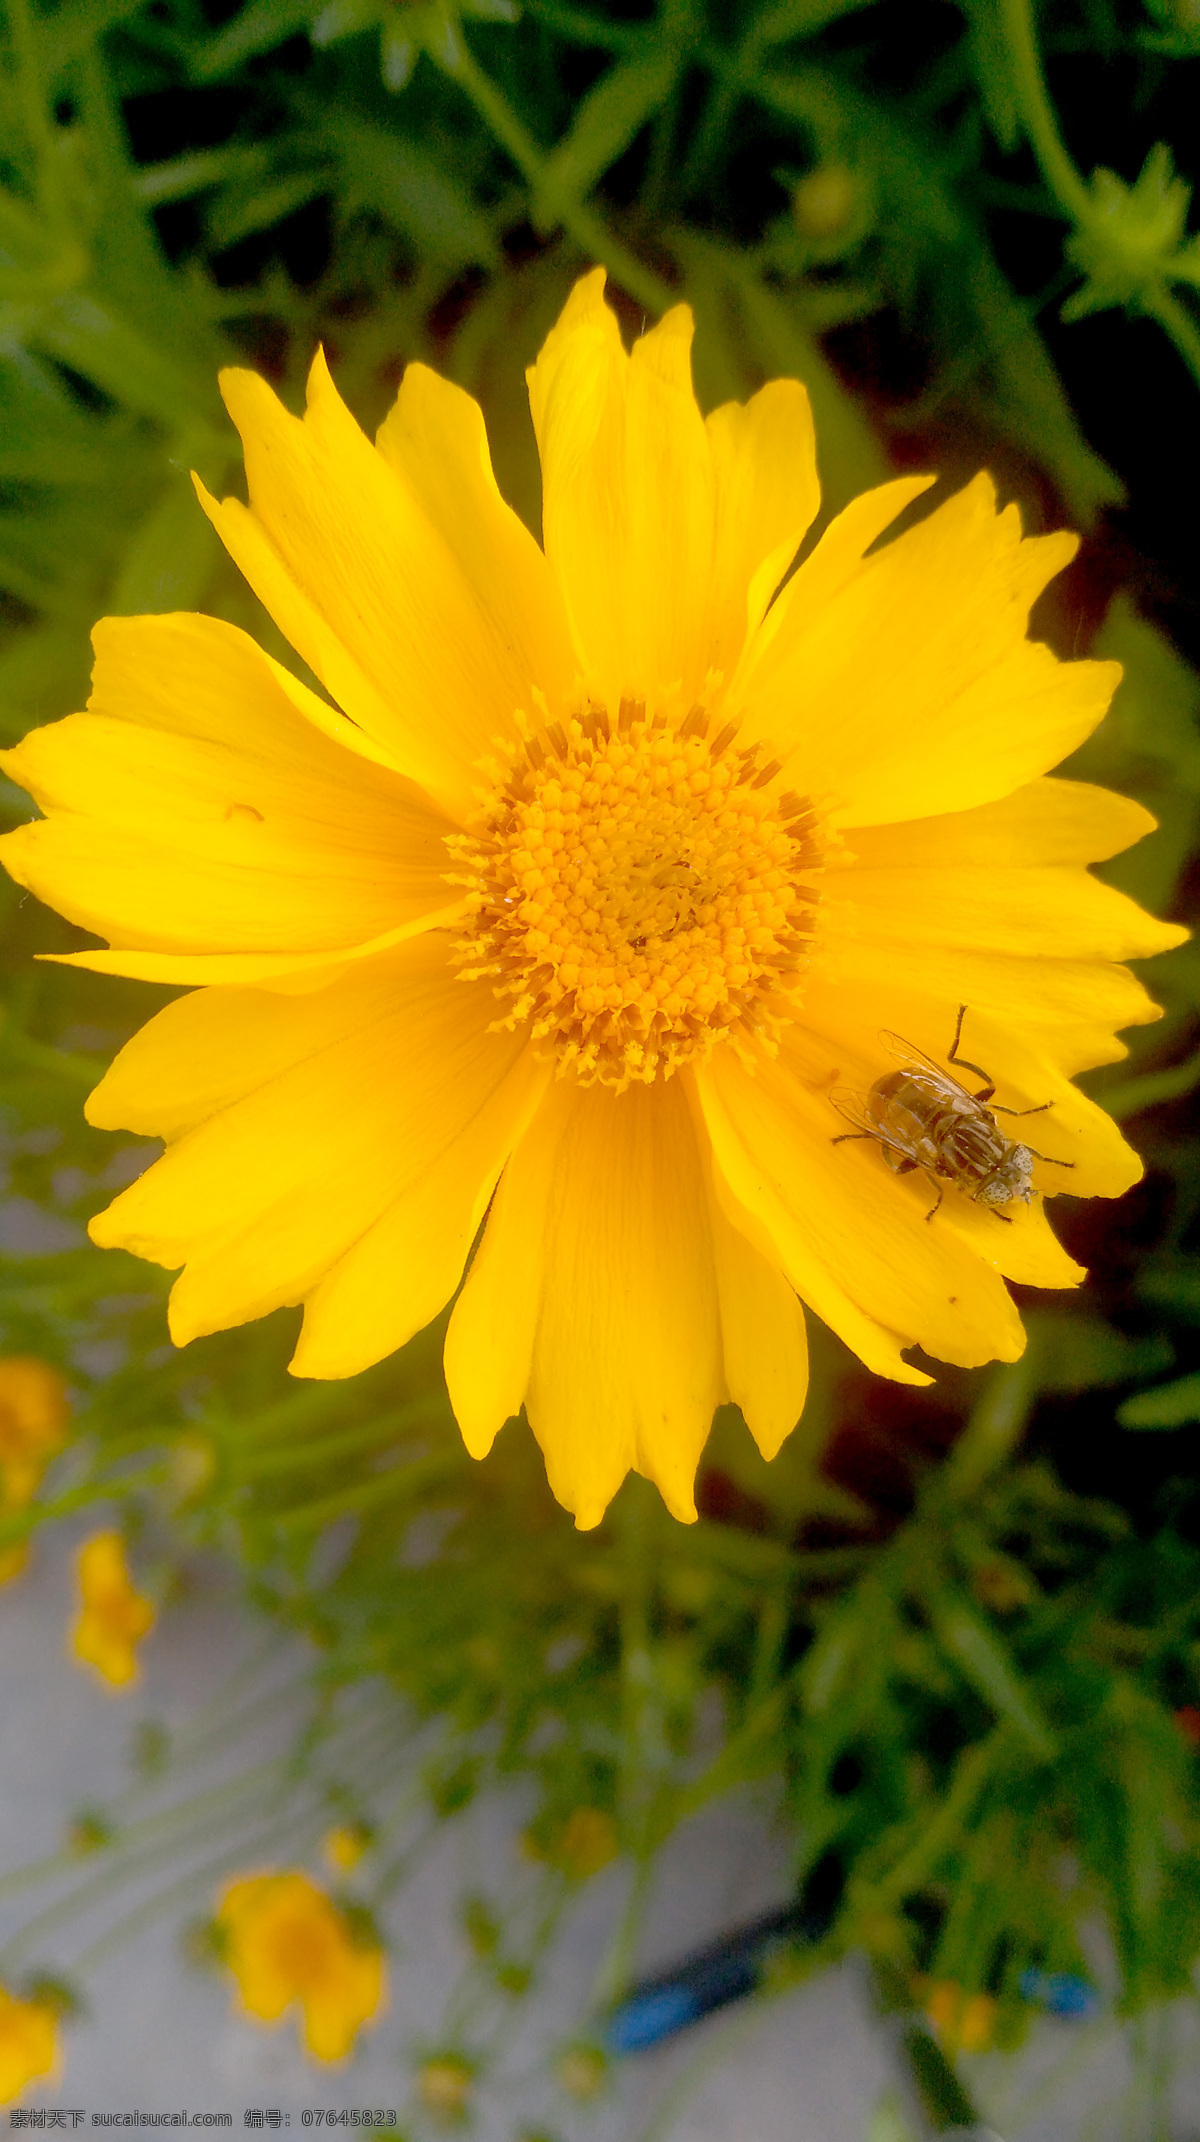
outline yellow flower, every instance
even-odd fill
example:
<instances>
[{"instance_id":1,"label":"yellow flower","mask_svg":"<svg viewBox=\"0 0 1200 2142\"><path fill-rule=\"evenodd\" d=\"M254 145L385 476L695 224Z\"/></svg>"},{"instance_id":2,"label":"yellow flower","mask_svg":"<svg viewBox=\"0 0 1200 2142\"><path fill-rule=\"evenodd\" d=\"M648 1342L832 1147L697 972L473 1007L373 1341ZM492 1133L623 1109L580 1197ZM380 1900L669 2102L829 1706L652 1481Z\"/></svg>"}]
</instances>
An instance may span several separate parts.
<instances>
[{"instance_id":1,"label":"yellow flower","mask_svg":"<svg viewBox=\"0 0 1200 2142\"><path fill-rule=\"evenodd\" d=\"M304 2042L315 2058L332 2063L347 2056L361 2027L378 2011L387 1994L384 1958L376 1943L362 1939L325 1893L300 1872L286 1871L242 1877L225 1887L215 1918L226 1957L246 2012L265 2021L276 2021L293 2002L301 2005Z\"/></svg>"},{"instance_id":2,"label":"yellow flower","mask_svg":"<svg viewBox=\"0 0 1200 2142\"><path fill-rule=\"evenodd\" d=\"M526 1830L522 1837L522 1848L528 1858L549 1863L575 1880L586 1881L615 1858L620 1850L615 1821L608 1811L582 1804L546 1839L535 1829Z\"/></svg>"},{"instance_id":3,"label":"yellow flower","mask_svg":"<svg viewBox=\"0 0 1200 2142\"><path fill-rule=\"evenodd\" d=\"M95 1534L80 1548L77 1566L83 1606L71 1631L71 1645L77 1659L93 1667L99 1676L114 1688L126 1686L136 1680L140 1671L134 1648L153 1628L156 1612L150 1600L138 1591L130 1578L121 1535L113 1529Z\"/></svg>"},{"instance_id":4,"label":"yellow flower","mask_svg":"<svg viewBox=\"0 0 1200 2142\"><path fill-rule=\"evenodd\" d=\"M997 2003L992 1996L981 1993L970 1996L954 1981L935 1981L927 1984L925 1991L925 2013L945 2048L952 2054L960 2050L971 2052L986 2050L992 2039L997 2013Z\"/></svg>"},{"instance_id":5,"label":"yellow flower","mask_svg":"<svg viewBox=\"0 0 1200 2142\"><path fill-rule=\"evenodd\" d=\"M27 2084L57 2071L59 2059L55 2012L49 2005L37 2000L23 2000L0 1987L0 2105L14 2103Z\"/></svg>"},{"instance_id":6,"label":"yellow flower","mask_svg":"<svg viewBox=\"0 0 1200 2142\"><path fill-rule=\"evenodd\" d=\"M1122 961L1180 941L1083 867L1141 837L1153 821L1132 801L1045 774L1100 721L1119 673L1112 663L1062 662L1026 636L1030 603L1076 548L1066 533L1027 539L984 475L882 548L877 540L932 479L901 478L854 501L777 592L819 503L809 402L793 380L701 417L690 382L691 313L677 306L627 354L597 270L578 283L529 377L544 483L544 551L499 497L476 404L417 363L372 448L316 359L301 421L249 372L224 374L224 395L245 442L250 505L201 497L231 554L330 697L320 699L230 625L190 614L103 622L89 711L32 733L3 763L47 813L1 844L11 874L114 947L64 955L87 968L200 987L162 1010L123 1051L87 1105L92 1122L167 1139L168 1152L91 1225L94 1239L178 1268L170 1324L177 1343L303 1302L295 1374L349 1376L403 1344L450 1300L487 1219L449 1328L445 1370L464 1440L477 1458L524 1402L557 1497L591 1527L631 1467L653 1477L676 1517L694 1517L693 1477L715 1406L732 1398L769 1456L798 1419L807 1380L802 1300L880 1374L921 1384L909 1347L963 1365L1018 1355L1024 1334L1004 1281L1070 1287L1082 1276L1048 1229L1043 1193L1119 1194L1140 1171L1112 1122L1068 1082L1077 1070L1121 1054L1113 1030L1157 1013ZM1000 1213L951 1184L933 1221L923 1172L895 1173L877 1139L847 1142L833 1092L863 1096L892 1069L881 1028L944 1064L964 1004L963 1056L985 1066L1004 1109L1041 1109L1028 1199Z\"/></svg>"},{"instance_id":7,"label":"yellow flower","mask_svg":"<svg viewBox=\"0 0 1200 2142\"><path fill-rule=\"evenodd\" d=\"M425 2061L418 2070L417 2079L418 2091L423 2104L437 2118L448 2123L461 2120L466 2112L474 2075L472 2067L457 2054L442 2054Z\"/></svg>"},{"instance_id":8,"label":"yellow flower","mask_svg":"<svg viewBox=\"0 0 1200 2142\"><path fill-rule=\"evenodd\" d=\"M352 1871L369 1847L372 1840L371 1831L361 1822L336 1827L327 1832L322 1840L322 1851L327 1862L334 1871L345 1873Z\"/></svg>"},{"instance_id":9,"label":"yellow flower","mask_svg":"<svg viewBox=\"0 0 1200 2142\"><path fill-rule=\"evenodd\" d=\"M33 1356L0 1357L0 1516L23 1509L33 1499L46 1465L65 1440L69 1415L65 1382L57 1370ZM18 1576L28 1560L28 1546L21 1543L0 1550L0 1586Z\"/></svg>"},{"instance_id":10,"label":"yellow flower","mask_svg":"<svg viewBox=\"0 0 1200 2142\"><path fill-rule=\"evenodd\" d=\"M603 2087L607 2079L608 2067L603 2050L597 2046L582 2044L569 2048L557 2062L556 2075L561 2087L578 2100L585 2101L595 2096Z\"/></svg>"}]
</instances>

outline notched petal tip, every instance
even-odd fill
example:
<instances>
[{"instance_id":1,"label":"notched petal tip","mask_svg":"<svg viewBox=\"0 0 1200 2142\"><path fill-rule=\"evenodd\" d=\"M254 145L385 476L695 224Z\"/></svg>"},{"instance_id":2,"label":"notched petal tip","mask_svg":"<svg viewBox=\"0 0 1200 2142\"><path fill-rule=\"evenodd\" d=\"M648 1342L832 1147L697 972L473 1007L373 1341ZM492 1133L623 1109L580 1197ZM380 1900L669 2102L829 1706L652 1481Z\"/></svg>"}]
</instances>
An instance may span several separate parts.
<instances>
[{"instance_id":1,"label":"notched petal tip","mask_svg":"<svg viewBox=\"0 0 1200 2142\"><path fill-rule=\"evenodd\" d=\"M559 316L546 337L534 363L526 368L525 377L532 395L548 370L552 370L565 342L579 332L597 328L624 353L616 314L605 299L606 269L598 267L579 278L573 286Z\"/></svg>"}]
</instances>

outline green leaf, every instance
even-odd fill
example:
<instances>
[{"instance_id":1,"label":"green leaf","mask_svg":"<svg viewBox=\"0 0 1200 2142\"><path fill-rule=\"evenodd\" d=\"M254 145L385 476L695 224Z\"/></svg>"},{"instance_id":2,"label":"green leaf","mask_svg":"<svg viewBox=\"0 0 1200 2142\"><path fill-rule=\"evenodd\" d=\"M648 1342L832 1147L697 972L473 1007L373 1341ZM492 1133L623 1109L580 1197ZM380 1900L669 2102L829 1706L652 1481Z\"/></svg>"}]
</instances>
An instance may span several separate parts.
<instances>
[{"instance_id":1,"label":"green leaf","mask_svg":"<svg viewBox=\"0 0 1200 2142\"><path fill-rule=\"evenodd\" d=\"M209 240L215 251L227 248L256 233L271 229L315 197L329 189L330 179L327 169L317 168L283 175L249 193L240 183L223 191L211 206L207 220Z\"/></svg>"},{"instance_id":2,"label":"green leaf","mask_svg":"<svg viewBox=\"0 0 1200 2142\"><path fill-rule=\"evenodd\" d=\"M873 0L780 0L780 4L766 10L753 27L753 42L759 50L791 41L812 37L834 22L873 3Z\"/></svg>"},{"instance_id":3,"label":"green leaf","mask_svg":"<svg viewBox=\"0 0 1200 2142\"><path fill-rule=\"evenodd\" d=\"M220 557L219 538L201 510L189 478L181 471L173 475L162 497L135 534L111 594L109 606L116 615L135 615L197 609Z\"/></svg>"},{"instance_id":4,"label":"green leaf","mask_svg":"<svg viewBox=\"0 0 1200 2142\"><path fill-rule=\"evenodd\" d=\"M659 36L649 40L641 52L611 68L584 99L567 134L547 161L540 201L535 202L535 220L543 228L551 228L559 219L558 204L564 196L582 200L628 147L646 122L669 97L679 73L682 56L680 49Z\"/></svg>"},{"instance_id":5,"label":"green leaf","mask_svg":"<svg viewBox=\"0 0 1200 2142\"><path fill-rule=\"evenodd\" d=\"M282 44L299 31L307 28L315 11L315 0L252 0L218 34L194 53L191 70L193 79L202 82L216 79L233 71L251 57Z\"/></svg>"},{"instance_id":6,"label":"green leaf","mask_svg":"<svg viewBox=\"0 0 1200 2142\"><path fill-rule=\"evenodd\" d=\"M1200 1323L1200 1271L1192 1260L1173 1265L1165 1264L1146 1272L1138 1287L1139 1298L1190 1322Z\"/></svg>"},{"instance_id":7,"label":"green leaf","mask_svg":"<svg viewBox=\"0 0 1200 2142\"><path fill-rule=\"evenodd\" d=\"M1145 1379L1171 1367L1175 1356L1170 1341L1159 1334L1133 1340L1100 1319L1035 1312L1028 1320L1030 1339L1038 1342L1041 1388L1046 1391L1072 1393Z\"/></svg>"},{"instance_id":8,"label":"green leaf","mask_svg":"<svg viewBox=\"0 0 1200 2142\"><path fill-rule=\"evenodd\" d=\"M1117 1421L1126 1429L1145 1431L1169 1431L1189 1424L1200 1423L1200 1373L1194 1373L1166 1385L1142 1392L1124 1402L1118 1410Z\"/></svg>"},{"instance_id":9,"label":"green leaf","mask_svg":"<svg viewBox=\"0 0 1200 2142\"><path fill-rule=\"evenodd\" d=\"M87 378L119 402L163 423L173 432L194 421L200 410L195 382L174 365L148 321L145 333L117 314L106 302L88 292L72 293L41 310L30 330L30 340ZM214 378L212 394L202 412L207 415L216 399Z\"/></svg>"},{"instance_id":10,"label":"green leaf","mask_svg":"<svg viewBox=\"0 0 1200 2142\"><path fill-rule=\"evenodd\" d=\"M1005 1645L966 1601L940 1589L931 1590L926 1602L934 1632L945 1650L952 1654L977 1692L998 1716L1009 1721L1041 1762L1053 1761L1057 1753L1057 1741Z\"/></svg>"},{"instance_id":11,"label":"green leaf","mask_svg":"<svg viewBox=\"0 0 1200 2142\"><path fill-rule=\"evenodd\" d=\"M321 129L323 141L337 159L347 203L372 210L409 241L417 257L457 269L472 264L494 267L499 259L496 239L465 185L421 146L404 135L335 112Z\"/></svg>"},{"instance_id":12,"label":"green leaf","mask_svg":"<svg viewBox=\"0 0 1200 2142\"><path fill-rule=\"evenodd\" d=\"M137 198L152 207L166 202L191 198L200 192L235 180L243 184L266 168L267 158L265 149L228 147L196 152L153 165L142 166L133 178L132 189Z\"/></svg>"},{"instance_id":13,"label":"green leaf","mask_svg":"<svg viewBox=\"0 0 1200 2142\"><path fill-rule=\"evenodd\" d=\"M328 47L368 28L379 19L379 9L373 0L327 0L313 21L310 31L311 42L318 48Z\"/></svg>"},{"instance_id":14,"label":"green leaf","mask_svg":"<svg viewBox=\"0 0 1200 2142\"><path fill-rule=\"evenodd\" d=\"M1007 43L994 0L957 0L968 22L968 44L975 81L989 126L1001 150L1006 154L1012 154L1020 145L1021 131L1018 102Z\"/></svg>"}]
</instances>

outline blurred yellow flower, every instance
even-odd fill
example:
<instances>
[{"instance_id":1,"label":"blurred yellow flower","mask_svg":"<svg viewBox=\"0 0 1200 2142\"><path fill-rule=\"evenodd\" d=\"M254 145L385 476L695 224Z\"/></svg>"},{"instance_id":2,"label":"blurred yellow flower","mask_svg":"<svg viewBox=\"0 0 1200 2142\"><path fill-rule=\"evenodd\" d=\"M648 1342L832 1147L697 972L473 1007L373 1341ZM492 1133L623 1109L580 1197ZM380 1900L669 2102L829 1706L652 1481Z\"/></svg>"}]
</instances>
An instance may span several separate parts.
<instances>
[{"instance_id":1,"label":"blurred yellow flower","mask_svg":"<svg viewBox=\"0 0 1200 2142\"><path fill-rule=\"evenodd\" d=\"M0 1516L25 1508L34 1496L47 1463L65 1441L70 1413L64 1379L58 1371L33 1356L0 1357ZM16 1577L28 1561L28 1546L22 1543L0 1549L0 1586Z\"/></svg>"},{"instance_id":2,"label":"blurred yellow flower","mask_svg":"<svg viewBox=\"0 0 1200 2142\"><path fill-rule=\"evenodd\" d=\"M556 2075L561 2087L572 2096L583 2102L597 2095L608 2079L608 2064L603 2050L596 2045L580 2044L567 2049L557 2062Z\"/></svg>"},{"instance_id":3,"label":"blurred yellow flower","mask_svg":"<svg viewBox=\"0 0 1200 2142\"><path fill-rule=\"evenodd\" d=\"M424 2105L435 2117L448 2122L461 2120L465 2115L474 2075L471 2065L455 2053L433 2056L420 2066L417 2076L418 2093Z\"/></svg>"},{"instance_id":4,"label":"blurred yellow flower","mask_svg":"<svg viewBox=\"0 0 1200 2142\"><path fill-rule=\"evenodd\" d=\"M155 1610L150 1600L138 1591L130 1578L121 1535L113 1529L95 1534L80 1548L77 1564L82 1607L71 1630L71 1646L77 1659L94 1668L98 1676L114 1688L127 1686L138 1678L139 1668L135 1648L155 1624Z\"/></svg>"},{"instance_id":5,"label":"blurred yellow flower","mask_svg":"<svg viewBox=\"0 0 1200 2142\"><path fill-rule=\"evenodd\" d=\"M522 1833L522 1847L526 1857L551 1864L575 1880L587 1880L615 1858L620 1850L615 1821L608 1811L587 1804L576 1808L558 1828L547 1836L534 1828Z\"/></svg>"},{"instance_id":6,"label":"blurred yellow flower","mask_svg":"<svg viewBox=\"0 0 1200 2142\"><path fill-rule=\"evenodd\" d=\"M14 2103L28 2083L55 2073L60 2062L55 2012L52 2007L37 2000L24 2000L0 1987L0 2106Z\"/></svg>"},{"instance_id":7,"label":"blurred yellow flower","mask_svg":"<svg viewBox=\"0 0 1200 2142\"><path fill-rule=\"evenodd\" d=\"M363 1823L354 1823L336 1827L327 1832L322 1840L322 1851L327 1863L336 1872L349 1873L359 1862L371 1843L371 1832Z\"/></svg>"},{"instance_id":8,"label":"blurred yellow flower","mask_svg":"<svg viewBox=\"0 0 1200 2142\"><path fill-rule=\"evenodd\" d=\"M1044 1194L1119 1195L1140 1171L1112 1122L1069 1083L1074 1072L1122 1053L1113 1031L1158 1012L1122 962L1181 940L1085 869L1151 828L1137 803L1048 774L1101 720L1119 673L1112 663L1060 661L1026 636L1031 603L1077 547L1067 533L1027 539L984 475L881 548L878 541L933 479L904 477L856 499L784 581L819 504L808 396L788 379L702 418L691 386L691 312L679 305L626 353L598 269L578 282L528 378L544 481L544 551L499 497L479 409L463 391L413 363L373 447L356 427L318 356L301 421L252 373L226 372L222 390L245 445L250 504L201 498L232 556L329 697L318 697L231 625L192 614L104 621L88 712L33 732L3 763L46 813L0 842L11 875L113 946L63 955L77 965L199 989L167 1005L123 1051L87 1105L92 1122L167 1139L168 1151L91 1224L94 1239L179 1268L169 1316L177 1343L303 1302L295 1374L349 1376L400 1346L455 1294L481 1221L487 1225L448 1326L446 1376L467 1447L478 1458L524 1403L558 1499L592 1527L631 1467L654 1479L677 1518L694 1518L694 1472L716 1406L732 1398L768 1457L796 1423L807 1387L803 1301L878 1373L921 1384L909 1347L965 1366L1019 1355L1025 1336L1005 1282L1072 1287L1083 1276L1047 1227ZM890 1068L881 1027L943 1064L961 1005L970 1011L962 1053L985 1066L1003 1111L1046 1110L1019 1197L1001 1214L951 1182L931 1223L927 1182L873 1137L842 1144L836 1091L863 1097Z\"/></svg>"},{"instance_id":9,"label":"blurred yellow flower","mask_svg":"<svg viewBox=\"0 0 1200 2142\"><path fill-rule=\"evenodd\" d=\"M378 1943L364 1935L316 1884L300 1871L280 1871L239 1878L225 1888L215 1917L226 1963L235 1978L243 2007L251 2016L276 2022L294 2002L302 2009L304 2043L315 2058L331 2063L348 2055L361 2027L378 2012L386 1997L386 1966Z\"/></svg>"},{"instance_id":10,"label":"blurred yellow flower","mask_svg":"<svg viewBox=\"0 0 1200 2142\"><path fill-rule=\"evenodd\" d=\"M926 1984L924 1991L925 2013L946 2050L952 2054L960 2051L973 2052L986 2050L992 2040L997 2014L997 2003L992 1996L982 1993L968 1995L962 1987L953 1981L934 1981Z\"/></svg>"}]
</instances>

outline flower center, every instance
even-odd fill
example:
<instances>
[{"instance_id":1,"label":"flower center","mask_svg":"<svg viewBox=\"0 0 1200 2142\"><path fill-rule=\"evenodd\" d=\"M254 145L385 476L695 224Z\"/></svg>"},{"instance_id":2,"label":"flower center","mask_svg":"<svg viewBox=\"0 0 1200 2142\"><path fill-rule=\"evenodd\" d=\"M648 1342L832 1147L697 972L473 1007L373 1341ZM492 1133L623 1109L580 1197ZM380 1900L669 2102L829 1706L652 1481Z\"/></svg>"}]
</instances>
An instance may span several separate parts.
<instances>
[{"instance_id":1,"label":"flower center","mask_svg":"<svg viewBox=\"0 0 1200 2142\"><path fill-rule=\"evenodd\" d=\"M463 979L489 978L509 1006L497 1025L529 1024L533 1040L552 1048L562 1070L617 1086L664 1077L720 1040L768 1034L795 1014L794 998L812 936L820 853L814 809L807 797L777 791L778 763L765 764L758 748L737 750L734 723L709 738L710 717L701 705L680 716L625 698L615 718L593 703L576 717L536 729L527 724L498 776L481 831L452 842L474 905L468 933L456 949Z\"/></svg>"}]
</instances>

